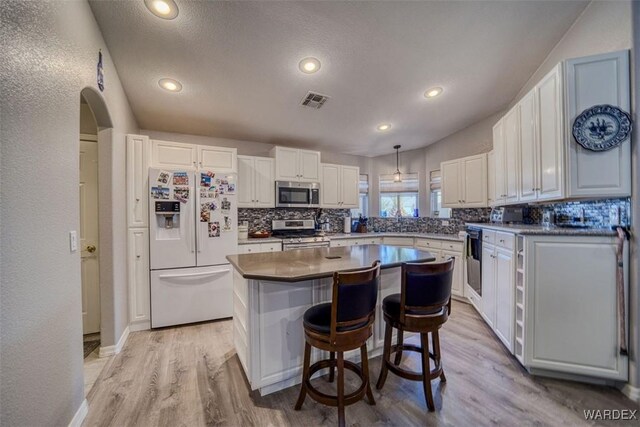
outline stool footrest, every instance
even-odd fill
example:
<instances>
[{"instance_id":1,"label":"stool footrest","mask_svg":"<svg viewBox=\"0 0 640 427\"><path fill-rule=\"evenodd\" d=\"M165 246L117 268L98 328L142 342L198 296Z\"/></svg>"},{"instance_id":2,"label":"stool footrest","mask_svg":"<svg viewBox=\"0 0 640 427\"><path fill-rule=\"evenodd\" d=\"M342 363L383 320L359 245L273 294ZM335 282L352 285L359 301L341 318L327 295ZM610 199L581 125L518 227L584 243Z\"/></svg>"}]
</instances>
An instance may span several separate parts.
<instances>
[{"instance_id":1,"label":"stool footrest","mask_svg":"<svg viewBox=\"0 0 640 427\"><path fill-rule=\"evenodd\" d=\"M310 366L309 371L308 378L304 379L305 384L307 388L307 392L312 399L329 406L338 406L338 399L337 395L330 395L317 390L311 383L310 378L318 371L325 368L337 368L337 361L335 360L326 359L317 362ZM347 406L357 402L362 399L366 393L367 387L367 381L365 380L363 372L360 366L350 361L344 360L344 368L356 373L362 382L359 388L355 391L344 396L344 405Z\"/></svg>"},{"instance_id":2,"label":"stool footrest","mask_svg":"<svg viewBox=\"0 0 640 427\"><path fill-rule=\"evenodd\" d=\"M389 361L383 360L383 362L387 367L391 371L395 374L406 379L417 381L423 381L424 378L423 373L419 372L411 371L401 368ZM402 344L400 345L392 345L390 349L390 354L389 359L392 359L391 355L399 351L411 351L423 354L423 348L409 344ZM434 354L429 351L429 358L436 362L435 368L428 373L428 379L430 380L439 377L442 373L442 366L437 362Z\"/></svg>"}]
</instances>

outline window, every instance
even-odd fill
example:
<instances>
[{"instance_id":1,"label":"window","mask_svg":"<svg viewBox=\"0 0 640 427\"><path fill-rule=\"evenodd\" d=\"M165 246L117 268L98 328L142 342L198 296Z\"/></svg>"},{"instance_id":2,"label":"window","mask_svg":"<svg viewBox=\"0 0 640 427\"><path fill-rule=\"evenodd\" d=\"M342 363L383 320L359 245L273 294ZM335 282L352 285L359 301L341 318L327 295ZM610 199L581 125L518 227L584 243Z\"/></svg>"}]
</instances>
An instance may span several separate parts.
<instances>
[{"instance_id":1,"label":"window","mask_svg":"<svg viewBox=\"0 0 640 427\"><path fill-rule=\"evenodd\" d=\"M362 173L359 177L359 209L351 209L351 218L358 218L361 214L364 218L368 216L368 190L369 186L368 179L368 175Z\"/></svg>"},{"instance_id":2,"label":"window","mask_svg":"<svg viewBox=\"0 0 640 427\"><path fill-rule=\"evenodd\" d=\"M436 170L430 172L430 181L429 185L430 191L430 216L433 218L450 218L451 214L451 208L442 208L441 170Z\"/></svg>"},{"instance_id":3,"label":"window","mask_svg":"<svg viewBox=\"0 0 640 427\"><path fill-rule=\"evenodd\" d=\"M379 179L380 189L380 217L415 217L419 216L418 179L418 173L407 173L402 175L402 182L395 182L392 175L380 175Z\"/></svg>"}]
</instances>

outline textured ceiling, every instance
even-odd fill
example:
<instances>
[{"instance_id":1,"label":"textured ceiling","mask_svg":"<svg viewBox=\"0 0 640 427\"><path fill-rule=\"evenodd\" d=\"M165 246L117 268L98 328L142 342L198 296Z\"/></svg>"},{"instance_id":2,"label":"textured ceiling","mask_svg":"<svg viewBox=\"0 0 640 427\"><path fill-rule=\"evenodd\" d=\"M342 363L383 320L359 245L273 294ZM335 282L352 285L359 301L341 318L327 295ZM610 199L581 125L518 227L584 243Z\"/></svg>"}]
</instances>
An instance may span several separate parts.
<instances>
[{"instance_id":1,"label":"textured ceiling","mask_svg":"<svg viewBox=\"0 0 640 427\"><path fill-rule=\"evenodd\" d=\"M404 150L428 145L507 106L588 3L580 1L361 2L177 1L181 14L173 21L158 19L139 1L94 1L90 3L108 45L124 87L141 128L299 146L359 155L372 156L393 152L393 144L401 143ZM321 110L313 110L299 105L309 89L331 97ZM323 66L317 74L305 75L298 70L298 62L307 55L319 58ZM156 83L165 76L180 80L185 88L178 94L166 93ZM444 94L431 100L423 98L424 91L431 86L444 86ZM390 122L394 127L386 133L376 132L376 124Z\"/></svg>"}]
</instances>

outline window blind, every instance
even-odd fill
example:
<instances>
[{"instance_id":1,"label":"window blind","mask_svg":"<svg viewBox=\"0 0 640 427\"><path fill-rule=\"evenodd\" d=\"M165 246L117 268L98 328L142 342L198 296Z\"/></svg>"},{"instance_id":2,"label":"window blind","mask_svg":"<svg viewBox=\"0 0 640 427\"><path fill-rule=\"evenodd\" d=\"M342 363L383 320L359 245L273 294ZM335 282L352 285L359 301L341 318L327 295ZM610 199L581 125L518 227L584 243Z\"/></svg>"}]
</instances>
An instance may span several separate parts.
<instances>
[{"instance_id":1,"label":"window blind","mask_svg":"<svg viewBox=\"0 0 640 427\"><path fill-rule=\"evenodd\" d=\"M379 176L379 188L381 193L385 193L390 192L394 193L401 192L419 192L419 178L418 173L403 173L401 176L402 182L394 182L394 174L382 175Z\"/></svg>"},{"instance_id":2,"label":"window blind","mask_svg":"<svg viewBox=\"0 0 640 427\"><path fill-rule=\"evenodd\" d=\"M442 181L441 175L441 171L439 170L435 170L430 172L430 188L432 191L441 189Z\"/></svg>"},{"instance_id":3,"label":"window blind","mask_svg":"<svg viewBox=\"0 0 640 427\"><path fill-rule=\"evenodd\" d=\"M362 194L367 194L369 190L368 174L360 174L359 177L359 193Z\"/></svg>"}]
</instances>

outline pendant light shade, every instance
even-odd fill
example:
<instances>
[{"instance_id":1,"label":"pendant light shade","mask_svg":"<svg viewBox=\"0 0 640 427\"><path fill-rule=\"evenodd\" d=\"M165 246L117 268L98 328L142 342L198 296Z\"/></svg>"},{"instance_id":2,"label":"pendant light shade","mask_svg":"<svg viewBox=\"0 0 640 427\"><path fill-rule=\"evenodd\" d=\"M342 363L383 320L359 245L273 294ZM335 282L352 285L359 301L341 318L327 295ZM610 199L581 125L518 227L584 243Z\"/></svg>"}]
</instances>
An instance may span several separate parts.
<instances>
[{"instance_id":1,"label":"pendant light shade","mask_svg":"<svg viewBox=\"0 0 640 427\"><path fill-rule=\"evenodd\" d=\"M401 145L395 145L394 148L396 151L396 170L394 174L394 182L402 182L401 173L399 169L399 150L401 147Z\"/></svg>"}]
</instances>

